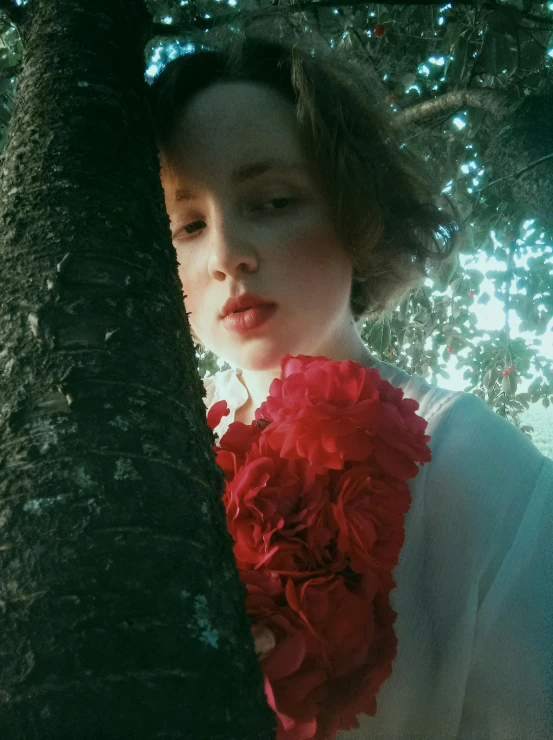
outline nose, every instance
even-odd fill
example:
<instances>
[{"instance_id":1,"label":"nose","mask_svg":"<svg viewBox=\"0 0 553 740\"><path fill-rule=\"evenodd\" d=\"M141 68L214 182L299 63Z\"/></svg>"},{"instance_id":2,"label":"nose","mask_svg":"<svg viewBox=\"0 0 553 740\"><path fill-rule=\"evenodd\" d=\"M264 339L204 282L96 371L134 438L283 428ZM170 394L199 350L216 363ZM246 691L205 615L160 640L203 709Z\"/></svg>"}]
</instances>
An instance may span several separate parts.
<instances>
[{"instance_id":1,"label":"nose","mask_svg":"<svg viewBox=\"0 0 553 740\"><path fill-rule=\"evenodd\" d=\"M208 272L213 279L222 280L228 277L233 279L238 276L241 272L252 273L257 270L259 261L257 251L252 242L251 235L246 227L235 220L231 221L227 217L226 221L220 220L216 227L212 229L209 250Z\"/></svg>"}]
</instances>

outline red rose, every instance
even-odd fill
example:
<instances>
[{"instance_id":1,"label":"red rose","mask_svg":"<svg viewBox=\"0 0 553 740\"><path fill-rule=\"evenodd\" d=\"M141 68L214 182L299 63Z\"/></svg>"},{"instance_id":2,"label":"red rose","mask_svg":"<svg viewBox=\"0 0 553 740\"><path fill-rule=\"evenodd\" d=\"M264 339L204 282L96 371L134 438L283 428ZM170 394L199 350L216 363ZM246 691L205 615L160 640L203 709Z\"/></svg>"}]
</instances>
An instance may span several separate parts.
<instances>
[{"instance_id":1,"label":"red rose","mask_svg":"<svg viewBox=\"0 0 553 740\"><path fill-rule=\"evenodd\" d=\"M255 608L258 599L262 599L269 597L273 603L284 593L284 585L281 577L277 572L264 568L254 570L246 570L241 576L241 580L246 586L248 593L248 599L251 599L250 604L252 613L256 613ZM250 608L247 612L250 613Z\"/></svg>"},{"instance_id":2,"label":"red rose","mask_svg":"<svg viewBox=\"0 0 553 740\"><path fill-rule=\"evenodd\" d=\"M213 404L207 413L207 423L210 429L213 430L218 426L222 418L230 414L230 409L229 409L226 401L223 400Z\"/></svg>"},{"instance_id":3,"label":"red rose","mask_svg":"<svg viewBox=\"0 0 553 740\"><path fill-rule=\"evenodd\" d=\"M331 682L331 687L322 710L317 717L317 733L314 740L326 740L334 737L339 730L355 729L360 727L355 715L362 714L373 716L377 713L376 696L381 686L391 676L393 662L397 654L397 638L393 629L397 615L390 605L389 594L376 592L372 606L374 630L373 643L365 666Z\"/></svg>"},{"instance_id":4,"label":"red rose","mask_svg":"<svg viewBox=\"0 0 553 740\"><path fill-rule=\"evenodd\" d=\"M292 682L289 677L281 682L270 679L268 667L265 663L263 667L276 700L276 712L285 712L291 728L302 706L294 692L309 689L305 700L318 704L318 709L314 734L304 736L319 740L335 736L338 729L359 727L354 715L343 708L352 706L356 713L376 713L376 702L371 700L392 671L391 666L397 652L397 641L393 627L397 614L390 608L388 595L378 595L378 579L373 575L366 575L353 591L342 578L333 576L311 579L303 584L286 583L286 595L291 608L309 628L319 652L310 653L314 648L310 640L306 639L306 652ZM320 675L326 673L326 688L318 682ZM362 698L363 709L359 709L360 694Z\"/></svg>"},{"instance_id":5,"label":"red rose","mask_svg":"<svg viewBox=\"0 0 553 740\"><path fill-rule=\"evenodd\" d=\"M256 412L256 419L266 419L271 422L264 431L268 444L283 457L288 459L307 458L318 474L330 469L342 469L346 460L365 460L373 451L373 437L379 429L379 394L376 386L380 376L376 370L362 368L357 362L347 361L330 363L324 357L305 362L305 355L298 358L284 359L282 363L282 379L275 379L271 385L269 398ZM304 362L305 366L301 372L296 371Z\"/></svg>"},{"instance_id":6,"label":"red rose","mask_svg":"<svg viewBox=\"0 0 553 740\"><path fill-rule=\"evenodd\" d=\"M329 504L321 508L311 519L308 527L305 532L305 538L309 549L313 554L314 559L319 569L323 568L323 573L338 573L348 568L350 563L349 553L338 549L337 544L338 527L332 513L330 498ZM329 491L332 496L333 486L329 486Z\"/></svg>"},{"instance_id":7,"label":"red rose","mask_svg":"<svg viewBox=\"0 0 553 740\"><path fill-rule=\"evenodd\" d=\"M354 669L363 665L366 660L369 648L373 640L373 625L372 604L378 585L378 580L371 572L363 577L361 586L349 588L342 576L330 575L320 576L298 584L288 579L285 589L286 597L289 605L302 619L319 642L325 658L329 660L332 667L332 675L338 677L347 671L347 666Z\"/></svg>"},{"instance_id":8,"label":"red rose","mask_svg":"<svg viewBox=\"0 0 553 740\"><path fill-rule=\"evenodd\" d=\"M240 577L247 589L246 610L253 624L267 626L275 634L276 646L262 661L267 699L277 716L278 740L327 740L340 730L358 728L356 714L376 714L376 693L389 676L397 645L393 626L396 618L388 597L395 586L392 575L405 539L403 520L412 500L405 480L418 474L417 463L432 460L425 433L427 422L416 414L419 404L381 378L377 371L354 362L288 355L281 361L282 375L273 381L267 401L256 411L256 420L250 425L234 422L214 450L227 479L223 499ZM209 417L209 423L217 425L227 409L223 401Z\"/></svg>"},{"instance_id":9,"label":"red rose","mask_svg":"<svg viewBox=\"0 0 553 740\"><path fill-rule=\"evenodd\" d=\"M324 486L324 478L317 477L307 462L303 460L282 460L261 441L260 446L254 445L252 451L246 455L246 461L227 488L225 495L228 528L235 542L234 553L240 567L265 567L276 571L297 573L314 571L317 565L304 540L300 535L308 526L311 519L328 500L328 494ZM261 455L262 451L269 454Z\"/></svg>"},{"instance_id":10,"label":"red rose","mask_svg":"<svg viewBox=\"0 0 553 740\"><path fill-rule=\"evenodd\" d=\"M427 444L431 437L424 434L428 424L426 420L415 413L419 406L418 402L413 399L405 398L402 389L394 387L382 379L378 387L382 405L381 410L381 420L378 433L374 440L374 460L386 474L397 478L408 479L415 477L419 471L418 467L414 461L427 462L433 458Z\"/></svg>"},{"instance_id":11,"label":"red rose","mask_svg":"<svg viewBox=\"0 0 553 740\"><path fill-rule=\"evenodd\" d=\"M265 691L268 702L277 715L277 737L285 736L287 740L316 737L317 727L316 717L328 696L328 684L329 672L325 665L318 642L298 615L293 610L287 607L276 607L268 625L275 635L276 645L273 651L261 662L265 676Z\"/></svg>"},{"instance_id":12,"label":"red rose","mask_svg":"<svg viewBox=\"0 0 553 740\"><path fill-rule=\"evenodd\" d=\"M216 453L216 462L223 470L227 481L232 481L238 470L244 465L247 453L259 439L262 430L256 424L246 425L241 422L233 422L215 447ZM226 402L217 402L216 406ZM216 421L218 416L214 416Z\"/></svg>"},{"instance_id":13,"label":"red rose","mask_svg":"<svg viewBox=\"0 0 553 740\"><path fill-rule=\"evenodd\" d=\"M341 475L334 488L335 503L330 504L338 533L337 546L340 551L349 555L351 559L351 569L358 573L375 572L384 580L380 586L389 583L389 575L397 564L400 550L404 543L403 519L411 504L411 496L407 485L403 481L374 479L369 467L361 465L355 465Z\"/></svg>"}]
</instances>

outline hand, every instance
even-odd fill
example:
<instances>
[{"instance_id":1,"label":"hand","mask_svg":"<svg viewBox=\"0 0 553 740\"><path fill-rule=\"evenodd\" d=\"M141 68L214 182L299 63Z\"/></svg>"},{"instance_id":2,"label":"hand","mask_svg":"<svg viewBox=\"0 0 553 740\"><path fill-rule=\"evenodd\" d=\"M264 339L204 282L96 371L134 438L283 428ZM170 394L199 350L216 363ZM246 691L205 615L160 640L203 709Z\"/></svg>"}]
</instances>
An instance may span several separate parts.
<instances>
[{"instance_id":1,"label":"hand","mask_svg":"<svg viewBox=\"0 0 553 740\"><path fill-rule=\"evenodd\" d=\"M257 625L252 628L254 639L255 650L260 660L262 660L270 654L276 645L276 641L275 636L272 630L265 626L257 626Z\"/></svg>"}]
</instances>

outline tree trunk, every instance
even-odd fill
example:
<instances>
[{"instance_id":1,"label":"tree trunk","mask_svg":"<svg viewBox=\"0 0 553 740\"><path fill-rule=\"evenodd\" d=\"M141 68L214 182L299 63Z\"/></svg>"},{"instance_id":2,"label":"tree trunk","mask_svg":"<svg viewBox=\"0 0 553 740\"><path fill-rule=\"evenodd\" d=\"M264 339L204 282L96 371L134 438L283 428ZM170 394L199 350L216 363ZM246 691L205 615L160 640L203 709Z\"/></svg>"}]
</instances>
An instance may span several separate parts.
<instances>
[{"instance_id":1,"label":"tree trunk","mask_svg":"<svg viewBox=\"0 0 553 740\"><path fill-rule=\"evenodd\" d=\"M266 701L245 607L245 590L238 578L222 505L223 475L216 465L202 398L205 394L197 369L163 198L149 112L145 104L144 49L152 23L142 0L29 0L23 35L25 51L0 183L0 376L3 380L0 401L0 737L7 740L122 739L266 740L274 736L275 719Z\"/></svg>"}]
</instances>

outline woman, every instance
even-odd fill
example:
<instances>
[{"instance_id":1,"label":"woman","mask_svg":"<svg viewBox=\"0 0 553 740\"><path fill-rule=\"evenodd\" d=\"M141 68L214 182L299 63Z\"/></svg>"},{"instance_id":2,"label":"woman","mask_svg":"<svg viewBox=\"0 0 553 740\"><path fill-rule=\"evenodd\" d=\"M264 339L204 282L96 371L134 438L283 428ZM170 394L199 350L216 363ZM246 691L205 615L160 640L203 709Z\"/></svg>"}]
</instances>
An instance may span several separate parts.
<instances>
[{"instance_id":1,"label":"woman","mask_svg":"<svg viewBox=\"0 0 553 740\"><path fill-rule=\"evenodd\" d=\"M390 124L371 96L371 81L360 68L318 48L313 56L297 44L277 44L247 36L215 51L186 55L169 64L152 86L152 103L168 215L193 338L232 366L205 380L207 408L224 398L232 410L215 431L221 437L232 421L251 423L287 353L351 360L377 368L384 378L420 403L419 414L427 420L433 459L409 484L413 503L405 519L406 538L394 576L397 587L391 594L398 648L392 675L378 693L376 717L359 716L360 729L339 733L339 740L366 738L484 738L488 739L553 737L553 526L553 465L512 425L495 414L476 396L437 388L373 357L358 334L363 319L382 316L425 279L427 266L448 259L456 247L455 209L438 209L430 181L400 147ZM262 660L279 646L279 634L265 628L257 636Z\"/></svg>"}]
</instances>

